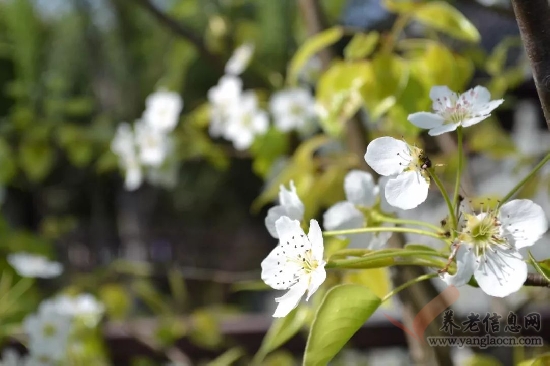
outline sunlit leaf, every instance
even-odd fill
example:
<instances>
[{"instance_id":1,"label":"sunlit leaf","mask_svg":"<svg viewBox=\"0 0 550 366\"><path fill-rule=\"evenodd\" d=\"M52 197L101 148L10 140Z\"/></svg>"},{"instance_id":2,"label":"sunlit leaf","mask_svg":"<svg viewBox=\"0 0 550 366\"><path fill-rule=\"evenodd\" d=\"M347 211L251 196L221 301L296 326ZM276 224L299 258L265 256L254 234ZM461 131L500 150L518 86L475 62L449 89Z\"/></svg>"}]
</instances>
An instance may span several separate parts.
<instances>
[{"instance_id":1,"label":"sunlit leaf","mask_svg":"<svg viewBox=\"0 0 550 366\"><path fill-rule=\"evenodd\" d=\"M355 34L349 43L344 50L344 56L346 60L357 60L365 58L369 56L374 50L376 46L379 39L379 32L373 31L366 34L360 33Z\"/></svg>"},{"instance_id":2,"label":"sunlit leaf","mask_svg":"<svg viewBox=\"0 0 550 366\"><path fill-rule=\"evenodd\" d=\"M412 13L413 18L420 22L452 36L458 39L474 42L479 42L480 38L480 34L473 24L461 13L458 10L448 3L443 1L430 1L415 9Z\"/></svg>"},{"instance_id":3,"label":"sunlit leaf","mask_svg":"<svg viewBox=\"0 0 550 366\"><path fill-rule=\"evenodd\" d=\"M327 292L317 312L311 328L306 347L303 365L308 366L326 365L335 356L370 317L382 302L373 292L364 286L353 284L345 284L333 288Z\"/></svg>"},{"instance_id":4,"label":"sunlit leaf","mask_svg":"<svg viewBox=\"0 0 550 366\"><path fill-rule=\"evenodd\" d=\"M312 57L320 51L327 47L328 47L340 40L344 33L342 27L332 27L309 38L297 51L289 63L288 74L288 82L292 85L297 82L299 73L304 66L308 61Z\"/></svg>"}]
</instances>

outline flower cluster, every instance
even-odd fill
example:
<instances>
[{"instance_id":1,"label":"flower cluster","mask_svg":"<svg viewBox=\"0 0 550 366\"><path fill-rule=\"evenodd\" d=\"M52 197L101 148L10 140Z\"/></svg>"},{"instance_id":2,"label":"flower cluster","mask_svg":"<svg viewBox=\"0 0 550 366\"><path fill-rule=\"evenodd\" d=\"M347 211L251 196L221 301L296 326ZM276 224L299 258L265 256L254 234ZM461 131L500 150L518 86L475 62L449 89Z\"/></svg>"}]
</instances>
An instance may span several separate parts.
<instances>
[{"instance_id":1,"label":"flower cluster","mask_svg":"<svg viewBox=\"0 0 550 366\"><path fill-rule=\"evenodd\" d=\"M219 80L217 84L208 91L208 100L210 104L210 121L209 132L212 137L222 137L232 142L235 148L239 150L247 150L252 144L256 136L265 134L269 128L269 117L267 112L261 108L257 95L251 90L243 90L243 82L239 76L246 68L252 57L254 48L251 44L247 43L237 48L225 67L226 74ZM314 103L313 97L308 89L296 87L282 90L274 94L269 101L269 109L274 119L275 127L284 132L295 130L306 133L312 129L312 122L315 116Z\"/></svg>"},{"instance_id":2,"label":"flower cluster","mask_svg":"<svg viewBox=\"0 0 550 366\"><path fill-rule=\"evenodd\" d=\"M125 173L125 189L134 190L140 187L143 182L145 169L149 183L168 187L172 187L176 182L177 167L174 162L168 159L173 150L174 144L170 134L175 128L179 121L179 116L183 107L183 102L180 96L176 93L164 90L160 90L146 98L146 108L141 118L134 123L133 127L127 123L120 123L110 148L119 157L119 164Z\"/></svg>"},{"instance_id":3,"label":"flower cluster","mask_svg":"<svg viewBox=\"0 0 550 366\"><path fill-rule=\"evenodd\" d=\"M39 255L23 252L16 253L8 254L7 259L8 263L15 269L20 276L31 278L53 278L59 276L63 270L63 265L57 262L48 260L46 257Z\"/></svg>"}]
</instances>

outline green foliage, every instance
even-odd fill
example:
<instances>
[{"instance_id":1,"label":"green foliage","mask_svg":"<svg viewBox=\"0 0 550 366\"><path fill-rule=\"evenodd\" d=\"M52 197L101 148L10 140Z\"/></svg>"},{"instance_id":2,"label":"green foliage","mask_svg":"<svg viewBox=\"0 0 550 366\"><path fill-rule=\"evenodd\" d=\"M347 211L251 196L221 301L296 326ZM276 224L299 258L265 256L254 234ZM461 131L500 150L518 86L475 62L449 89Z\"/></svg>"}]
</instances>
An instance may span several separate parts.
<instances>
[{"instance_id":1,"label":"green foliage","mask_svg":"<svg viewBox=\"0 0 550 366\"><path fill-rule=\"evenodd\" d=\"M328 291L316 313L309 335L305 353L303 365L307 366L326 365L343 347L353 335L369 318L379 306L382 301L372 291L362 285L348 284L335 287Z\"/></svg>"},{"instance_id":2,"label":"green foliage","mask_svg":"<svg viewBox=\"0 0 550 366\"><path fill-rule=\"evenodd\" d=\"M374 50L379 40L380 35L377 31L373 31L366 34L360 33L355 34L344 50L344 55L345 59L350 61L359 60L368 57Z\"/></svg>"}]
</instances>

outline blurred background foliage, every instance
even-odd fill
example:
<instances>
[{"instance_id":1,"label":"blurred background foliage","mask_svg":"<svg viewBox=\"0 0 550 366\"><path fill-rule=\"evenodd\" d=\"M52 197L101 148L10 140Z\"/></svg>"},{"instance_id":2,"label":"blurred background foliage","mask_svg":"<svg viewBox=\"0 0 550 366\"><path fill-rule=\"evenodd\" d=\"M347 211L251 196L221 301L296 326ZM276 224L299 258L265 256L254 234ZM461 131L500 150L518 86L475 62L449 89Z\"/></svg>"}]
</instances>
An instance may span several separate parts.
<instances>
[{"instance_id":1,"label":"blurred background foliage","mask_svg":"<svg viewBox=\"0 0 550 366\"><path fill-rule=\"evenodd\" d=\"M60 290L70 293L91 292L105 303L109 330L118 326L149 347L173 360L186 359L173 347L183 338L219 357L209 365L228 365L253 355L222 335L221 320L231 314L264 311L264 297L249 289L258 288L260 262L274 244L263 226L267 205L276 199L280 185L293 180L306 208L305 219L318 218L322 211L344 197L343 178L351 168L365 168L362 156L368 140L386 134L424 145L435 163L444 162L443 175L451 178L455 168L453 140L427 139L407 119L408 114L430 108L429 89L434 85L447 85L458 92L478 84L487 85L495 99L507 95L503 110L487 122L466 130L469 152L501 159L519 155L511 136L513 104L519 98L537 98L517 30L506 2L487 5L470 1L319 0L326 28L318 34L308 21L307 0L4 0L0 4L0 180L4 193L0 224L1 276L0 294L13 294L16 275L3 258L11 251L28 251L58 258L67 268L59 280L40 281L22 295L15 293L13 307L1 310L0 336L17 336L17 323L44 298ZM236 151L228 142L210 138L207 92L224 73L223 66L235 48L246 41L256 46L252 62L242 76L245 87L256 91L264 108L272 92L288 86L305 85L314 91L320 118L317 131L310 135L284 133L272 128L246 151ZM135 192L124 192L122 176L110 147L118 122L139 119L147 96L161 87L180 93L186 105L176 131L177 185L171 190L146 185ZM256 357L268 365L292 365L296 359L287 351L275 351L312 320L310 311L300 308L289 317L273 323ZM362 270L331 278L327 281L365 284L382 297L391 286L387 270ZM99 364L106 359L82 361L106 347L97 333L79 364ZM133 365L159 364L147 358L135 356ZM327 251L344 245L336 239L327 243ZM155 315L155 323L139 323L138 319ZM350 133L349 123L358 123L360 134ZM531 164L537 156L522 159L520 164ZM320 61L318 68L310 65L312 60Z\"/></svg>"}]
</instances>

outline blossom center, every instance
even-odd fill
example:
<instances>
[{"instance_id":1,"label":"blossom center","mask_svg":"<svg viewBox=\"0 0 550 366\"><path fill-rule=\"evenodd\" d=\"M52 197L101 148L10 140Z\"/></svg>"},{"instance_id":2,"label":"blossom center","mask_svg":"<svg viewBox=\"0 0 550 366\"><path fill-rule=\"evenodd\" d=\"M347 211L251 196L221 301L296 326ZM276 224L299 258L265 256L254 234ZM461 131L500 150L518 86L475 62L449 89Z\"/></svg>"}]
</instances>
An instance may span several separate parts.
<instances>
[{"instance_id":1,"label":"blossom center","mask_svg":"<svg viewBox=\"0 0 550 366\"><path fill-rule=\"evenodd\" d=\"M45 323L42 330L44 335L44 336L48 338L53 337L56 335L57 331L57 329L55 325L50 323Z\"/></svg>"},{"instance_id":2,"label":"blossom center","mask_svg":"<svg viewBox=\"0 0 550 366\"><path fill-rule=\"evenodd\" d=\"M455 94L448 97L439 98L435 100L437 113L444 118L446 123L455 124L459 124L465 120L474 117L472 112L473 106L471 102L467 97L468 96L472 99L477 98L477 93L473 89L469 91L469 95L464 94L459 97Z\"/></svg>"},{"instance_id":3,"label":"blossom center","mask_svg":"<svg viewBox=\"0 0 550 366\"><path fill-rule=\"evenodd\" d=\"M494 210L493 212L482 213L478 215L466 215L466 223L459 237L462 242L472 245L475 251L476 257L485 257L487 249L496 252L496 247L510 247L506 239L502 234L502 229L500 221L498 219L497 214Z\"/></svg>"},{"instance_id":4,"label":"blossom center","mask_svg":"<svg viewBox=\"0 0 550 366\"><path fill-rule=\"evenodd\" d=\"M408 152L399 153L397 154L404 160L398 164L404 167L403 172L411 171L416 171L420 173L424 178L429 179L426 169L431 168L431 162L429 158L424 154L424 150L417 147L408 145Z\"/></svg>"}]
</instances>

